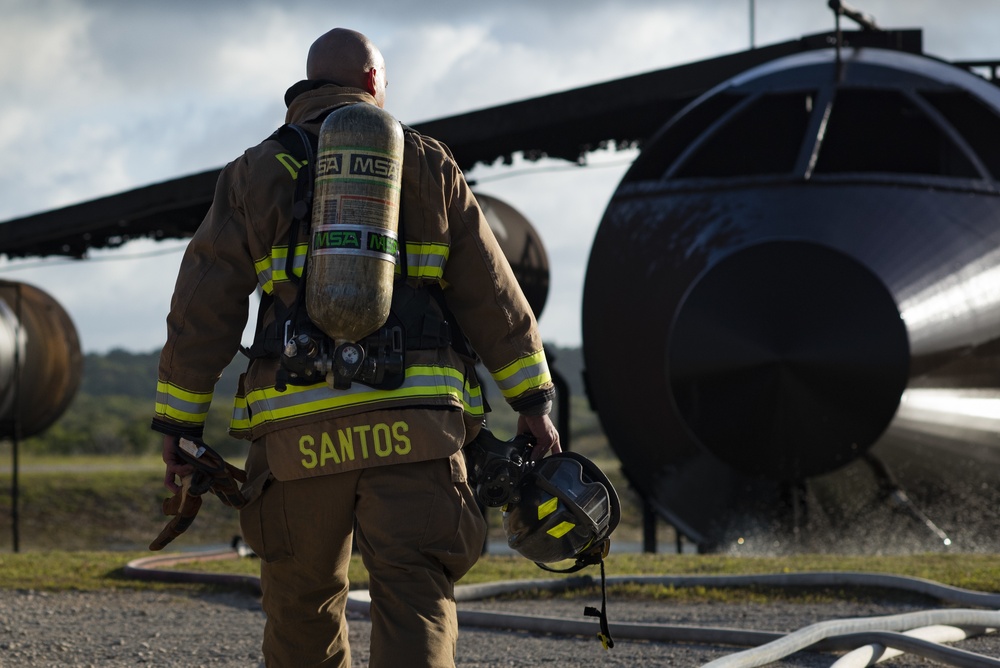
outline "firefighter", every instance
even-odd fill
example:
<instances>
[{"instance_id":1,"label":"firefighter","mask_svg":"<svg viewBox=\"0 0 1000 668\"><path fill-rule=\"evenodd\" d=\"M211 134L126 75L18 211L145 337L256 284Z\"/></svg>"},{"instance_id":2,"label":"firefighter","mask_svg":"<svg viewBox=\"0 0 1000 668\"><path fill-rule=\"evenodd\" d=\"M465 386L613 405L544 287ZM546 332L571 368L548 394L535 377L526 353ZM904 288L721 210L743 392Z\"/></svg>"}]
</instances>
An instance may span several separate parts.
<instances>
[{"instance_id":1,"label":"firefighter","mask_svg":"<svg viewBox=\"0 0 1000 668\"><path fill-rule=\"evenodd\" d=\"M238 350L248 316L249 295L259 288L262 295L255 342L235 400L230 433L251 442L242 492L249 501L239 514L245 540L261 558L262 604L267 617L262 646L267 666L352 665L344 612L353 539L370 575L372 633L370 666L453 666L458 628L452 586L476 562L485 538L485 522L467 482L462 447L476 436L487 409L475 371L476 354L495 379L506 401L519 413L518 429L535 437L533 459L560 451L558 434L548 416L554 392L535 319L463 176L445 145L404 127L398 239L392 290L395 350L383 349L376 335L360 345L368 358L389 359L406 342L394 381L342 378L335 384L283 368L296 347L286 332L308 326L300 296L311 264L308 221L302 222L301 180L311 178L306 146L275 135L247 151L221 171L212 207L189 244L181 264L167 321L168 336L160 358L154 429L164 434L165 487L177 493L177 480L192 471L176 453L179 437L200 438L216 380ZM384 107L387 81L382 55L363 34L339 28L320 36L309 49L305 80L288 89L286 122L315 136L331 111L352 104Z\"/></svg>"}]
</instances>

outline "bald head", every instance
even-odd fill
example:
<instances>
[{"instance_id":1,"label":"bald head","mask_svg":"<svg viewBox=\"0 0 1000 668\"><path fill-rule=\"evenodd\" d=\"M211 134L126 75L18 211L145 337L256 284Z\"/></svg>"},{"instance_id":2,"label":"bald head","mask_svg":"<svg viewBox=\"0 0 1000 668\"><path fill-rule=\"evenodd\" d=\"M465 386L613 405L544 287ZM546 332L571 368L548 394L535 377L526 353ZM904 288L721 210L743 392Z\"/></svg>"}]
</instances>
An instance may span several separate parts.
<instances>
[{"instance_id":1,"label":"bald head","mask_svg":"<svg viewBox=\"0 0 1000 668\"><path fill-rule=\"evenodd\" d=\"M384 106L386 80L384 60L380 52L365 35L349 29L335 28L319 37L312 45L308 54L306 69L307 78L311 80L329 80L345 86L357 87L368 91L375 99L379 107Z\"/></svg>"}]
</instances>

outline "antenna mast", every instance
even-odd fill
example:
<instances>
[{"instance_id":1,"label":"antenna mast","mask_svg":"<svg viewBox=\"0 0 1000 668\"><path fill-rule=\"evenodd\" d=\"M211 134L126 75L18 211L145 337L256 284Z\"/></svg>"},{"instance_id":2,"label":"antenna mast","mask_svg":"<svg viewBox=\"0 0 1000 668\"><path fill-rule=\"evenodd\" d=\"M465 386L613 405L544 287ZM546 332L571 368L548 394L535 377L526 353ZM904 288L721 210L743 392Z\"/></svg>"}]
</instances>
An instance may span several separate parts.
<instances>
[{"instance_id":1,"label":"antenna mast","mask_svg":"<svg viewBox=\"0 0 1000 668\"><path fill-rule=\"evenodd\" d=\"M881 29L875 22L875 18L871 15L854 8L841 0L828 0L828 6L834 12L835 18L836 46L836 66L839 79L842 68L841 56L842 42L842 34L840 24L840 17L843 15L853 20L860 26L863 31L880 31Z\"/></svg>"}]
</instances>

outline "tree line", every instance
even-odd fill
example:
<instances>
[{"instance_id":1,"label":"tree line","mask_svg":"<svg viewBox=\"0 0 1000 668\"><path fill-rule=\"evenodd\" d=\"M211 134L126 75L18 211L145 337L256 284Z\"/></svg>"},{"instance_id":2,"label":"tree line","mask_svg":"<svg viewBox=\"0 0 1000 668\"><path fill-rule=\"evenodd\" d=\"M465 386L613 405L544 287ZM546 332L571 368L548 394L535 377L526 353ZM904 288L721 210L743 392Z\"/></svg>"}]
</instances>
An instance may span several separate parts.
<instances>
[{"instance_id":1,"label":"tree line","mask_svg":"<svg viewBox=\"0 0 1000 668\"><path fill-rule=\"evenodd\" d=\"M65 413L47 431L23 441L22 451L29 454L62 455L98 454L103 455L143 455L159 452L163 437L149 429L154 410L159 349L146 353L113 350L105 354L87 353L84 357L80 387ZM206 424L205 440L224 451L243 450L246 444L228 436L227 430L231 409L231 398L235 389L238 376L247 363L240 355L225 372L216 389L216 396Z\"/></svg>"}]
</instances>

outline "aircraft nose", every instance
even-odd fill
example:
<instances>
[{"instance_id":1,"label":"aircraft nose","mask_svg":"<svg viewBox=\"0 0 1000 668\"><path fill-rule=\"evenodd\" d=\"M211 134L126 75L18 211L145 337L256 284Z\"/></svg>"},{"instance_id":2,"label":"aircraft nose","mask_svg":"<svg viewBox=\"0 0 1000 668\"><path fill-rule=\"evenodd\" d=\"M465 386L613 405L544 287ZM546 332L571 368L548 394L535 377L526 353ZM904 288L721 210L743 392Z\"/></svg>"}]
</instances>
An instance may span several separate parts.
<instances>
[{"instance_id":1,"label":"aircraft nose","mask_svg":"<svg viewBox=\"0 0 1000 668\"><path fill-rule=\"evenodd\" d=\"M909 345L906 329L892 295L874 273L850 256L821 244L798 241L767 241L738 250L712 265L698 278L679 307L668 340L668 374L679 413L701 444L729 465L745 473L781 479L794 479L832 471L863 453L887 427L897 408L909 373Z\"/></svg>"}]
</instances>

